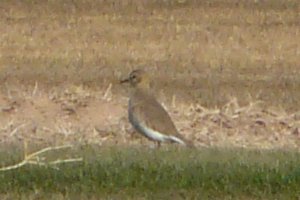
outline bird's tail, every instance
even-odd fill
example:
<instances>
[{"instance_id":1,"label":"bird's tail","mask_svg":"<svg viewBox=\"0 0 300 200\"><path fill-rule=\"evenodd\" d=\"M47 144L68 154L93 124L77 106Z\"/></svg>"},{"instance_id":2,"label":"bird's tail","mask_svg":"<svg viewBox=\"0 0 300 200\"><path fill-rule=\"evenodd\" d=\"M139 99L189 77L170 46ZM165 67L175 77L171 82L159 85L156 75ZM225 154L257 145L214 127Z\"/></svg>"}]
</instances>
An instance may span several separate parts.
<instances>
[{"instance_id":1,"label":"bird's tail","mask_svg":"<svg viewBox=\"0 0 300 200\"><path fill-rule=\"evenodd\" d=\"M194 146L193 142L190 141L182 138L180 138L173 136L169 136L168 139L172 142L178 143L186 146L190 148L195 148L195 144Z\"/></svg>"}]
</instances>

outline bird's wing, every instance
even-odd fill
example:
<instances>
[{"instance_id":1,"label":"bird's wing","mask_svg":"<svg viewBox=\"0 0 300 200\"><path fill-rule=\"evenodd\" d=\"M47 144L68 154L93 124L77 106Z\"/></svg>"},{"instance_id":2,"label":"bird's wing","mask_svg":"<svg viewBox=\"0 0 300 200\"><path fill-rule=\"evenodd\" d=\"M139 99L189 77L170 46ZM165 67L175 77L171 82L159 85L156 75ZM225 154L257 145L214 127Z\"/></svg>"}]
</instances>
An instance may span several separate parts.
<instances>
[{"instance_id":1,"label":"bird's wing","mask_svg":"<svg viewBox=\"0 0 300 200\"><path fill-rule=\"evenodd\" d=\"M134 103L131 108L134 115L137 119L140 119L140 122L144 124L146 126L154 130L166 135L170 136L174 136L185 141L183 137L177 130L171 118L167 112L162 106L153 96L146 94L140 92L140 93L133 96L134 100L133 101Z\"/></svg>"}]
</instances>

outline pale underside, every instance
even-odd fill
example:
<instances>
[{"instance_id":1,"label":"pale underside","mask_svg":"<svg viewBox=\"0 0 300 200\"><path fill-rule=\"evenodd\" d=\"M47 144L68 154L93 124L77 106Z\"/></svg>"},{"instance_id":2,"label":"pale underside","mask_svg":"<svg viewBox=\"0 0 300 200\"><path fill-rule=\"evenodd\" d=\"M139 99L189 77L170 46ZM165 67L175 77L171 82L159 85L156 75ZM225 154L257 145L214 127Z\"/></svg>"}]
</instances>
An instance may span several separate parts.
<instances>
[{"instance_id":1,"label":"pale underside","mask_svg":"<svg viewBox=\"0 0 300 200\"><path fill-rule=\"evenodd\" d=\"M139 122L138 121L136 118L132 117L131 120L132 124L136 124L134 126L138 132L142 133L143 134L148 138L155 141L162 142L173 142L178 143L184 145L185 145L185 142L179 138L161 133L150 128L145 126L145 125Z\"/></svg>"}]
</instances>

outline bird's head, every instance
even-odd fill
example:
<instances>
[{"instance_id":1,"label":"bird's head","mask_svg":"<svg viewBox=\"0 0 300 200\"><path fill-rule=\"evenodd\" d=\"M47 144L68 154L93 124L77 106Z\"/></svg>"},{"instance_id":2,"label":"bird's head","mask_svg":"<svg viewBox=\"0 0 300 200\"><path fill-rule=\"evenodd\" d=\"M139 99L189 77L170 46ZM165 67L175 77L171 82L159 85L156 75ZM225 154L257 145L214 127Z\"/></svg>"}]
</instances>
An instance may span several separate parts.
<instances>
[{"instance_id":1,"label":"bird's head","mask_svg":"<svg viewBox=\"0 0 300 200\"><path fill-rule=\"evenodd\" d=\"M150 83L150 80L148 75L144 70L138 69L137 70L133 70L129 75L129 77L123 80L121 80L121 83L130 83L131 86L136 87L148 88Z\"/></svg>"}]
</instances>

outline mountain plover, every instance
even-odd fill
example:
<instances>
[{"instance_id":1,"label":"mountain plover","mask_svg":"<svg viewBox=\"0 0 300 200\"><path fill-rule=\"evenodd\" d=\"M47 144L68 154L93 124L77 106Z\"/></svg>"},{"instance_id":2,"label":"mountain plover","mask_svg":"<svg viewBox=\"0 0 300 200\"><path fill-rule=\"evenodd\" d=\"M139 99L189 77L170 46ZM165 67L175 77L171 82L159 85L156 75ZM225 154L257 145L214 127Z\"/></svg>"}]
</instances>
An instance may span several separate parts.
<instances>
[{"instance_id":1,"label":"mountain plover","mask_svg":"<svg viewBox=\"0 0 300 200\"><path fill-rule=\"evenodd\" d=\"M192 143L184 138L177 130L171 118L167 112L151 93L150 88L150 80L148 75L145 71L141 70L135 70L130 73L128 78L121 81L121 83L129 82L132 87L130 94L128 109L128 114L129 120L133 127L140 133L149 139L157 142L159 147L161 142L167 142L178 143L186 146L193 147Z\"/></svg>"}]
</instances>

